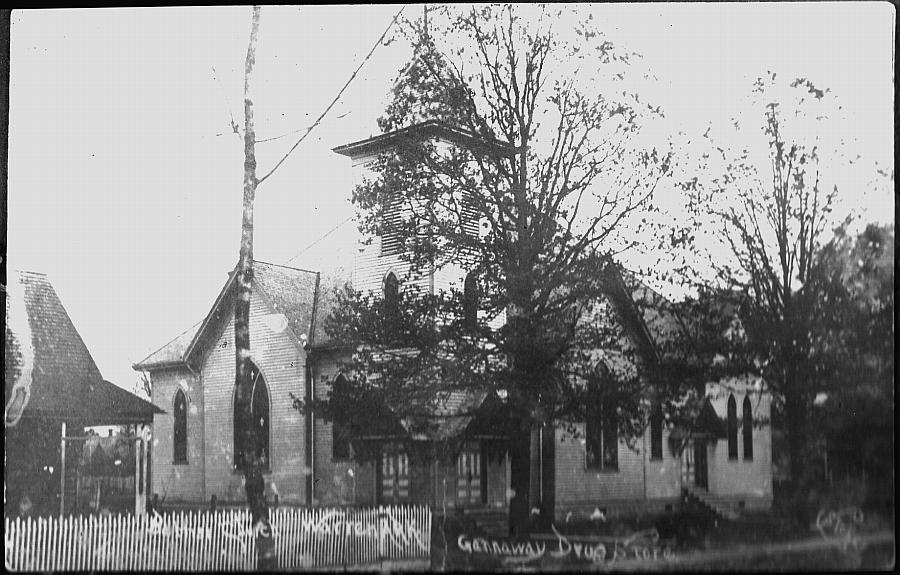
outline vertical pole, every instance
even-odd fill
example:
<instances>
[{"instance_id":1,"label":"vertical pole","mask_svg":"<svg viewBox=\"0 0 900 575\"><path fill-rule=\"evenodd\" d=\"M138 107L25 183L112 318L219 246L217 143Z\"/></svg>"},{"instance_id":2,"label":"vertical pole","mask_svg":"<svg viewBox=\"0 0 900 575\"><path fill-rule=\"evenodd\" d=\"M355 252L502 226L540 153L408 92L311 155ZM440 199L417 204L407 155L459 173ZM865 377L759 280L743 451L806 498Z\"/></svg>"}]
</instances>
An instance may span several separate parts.
<instances>
[{"instance_id":1,"label":"vertical pole","mask_svg":"<svg viewBox=\"0 0 900 575\"><path fill-rule=\"evenodd\" d=\"M134 513L136 518L140 513L140 496L139 498L142 470L140 464L140 456L139 452L141 448L141 444L140 440L135 438L136 439L132 439L134 448L134 484L133 488L134 490L134 504L135 502Z\"/></svg>"},{"instance_id":2,"label":"vertical pole","mask_svg":"<svg viewBox=\"0 0 900 575\"><path fill-rule=\"evenodd\" d=\"M65 487L65 450L66 444L65 440L66 430L66 423L64 420L61 425L60 456L61 454L60 463L60 517L62 517L64 513Z\"/></svg>"},{"instance_id":3,"label":"vertical pole","mask_svg":"<svg viewBox=\"0 0 900 575\"><path fill-rule=\"evenodd\" d=\"M539 492L538 497L540 502L540 506L543 507L543 497L544 493L543 488L544 452L543 454L543 423L539 428Z\"/></svg>"}]
</instances>

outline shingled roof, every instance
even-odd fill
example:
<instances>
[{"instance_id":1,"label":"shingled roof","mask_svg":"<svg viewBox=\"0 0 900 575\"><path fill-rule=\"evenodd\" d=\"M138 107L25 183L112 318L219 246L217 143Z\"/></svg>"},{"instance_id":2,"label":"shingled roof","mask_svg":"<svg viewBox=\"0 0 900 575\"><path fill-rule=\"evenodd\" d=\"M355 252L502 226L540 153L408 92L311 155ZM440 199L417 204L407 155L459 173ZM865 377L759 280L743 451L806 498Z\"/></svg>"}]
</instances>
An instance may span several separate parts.
<instances>
[{"instance_id":1,"label":"shingled roof","mask_svg":"<svg viewBox=\"0 0 900 575\"><path fill-rule=\"evenodd\" d=\"M253 266L254 286L278 313L284 314L287 321L288 332L298 344L303 345L302 336L310 337L313 332L313 320L318 288L318 274L315 272L254 260ZM229 275L228 280L205 318L133 366L137 370L148 370L187 364L200 347L201 342L224 311L229 308L235 285L236 268Z\"/></svg>"},{"instance_id":2,"label":"shingled roof","mask_svg":"<svg viewBox=\"0 0 900 575\"><path fill-rule=\"evenodd\" d=\"M400 423L412 439L436 441L451 439L460 436L464 432L475 417L476 413L489 394L485 392L452 391L435 398L434 403L428 408L429 416L404 418Z\"/></svg>"},{"instance_id":3,"label":"shingled roof","mask_svg":"<svg viewBox=\"0 0 900 575\"><path fill-rule=\"evenodd\" d=\"M15 391L14 405L25 405L20 417L38 417L46 419L77 421L85 425L120 424L151 421L154 413L164 413L161 409L131 393L103 379L98 368L47 277L43 274L25 271L12 271L6 300L5 361L5 401L6 405ZM6 424L13 424L18 419L8 410Z\"/></svg>"}]
</instances>

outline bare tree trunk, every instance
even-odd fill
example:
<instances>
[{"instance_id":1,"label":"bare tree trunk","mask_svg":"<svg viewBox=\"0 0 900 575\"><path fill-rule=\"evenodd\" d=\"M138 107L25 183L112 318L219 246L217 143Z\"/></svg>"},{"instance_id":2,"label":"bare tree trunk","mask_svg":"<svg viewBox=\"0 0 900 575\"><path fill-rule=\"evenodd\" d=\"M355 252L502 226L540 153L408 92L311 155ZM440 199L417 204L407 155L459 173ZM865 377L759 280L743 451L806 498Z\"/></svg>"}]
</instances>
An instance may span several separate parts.
<instances>
[{"instance_id":1,"label":"bare tree trunk","mask_svg":"<svg viewBox=\"0 0 900 575\"><path fill-rule=\"evenodd\" d=\"M250 351L251 347L249 322L253 272L253 214L255 194L258 181L256 176L255 137L251 91L251 80L254 67L260 15L260 6L253 6L251 32L245 65L244 106L245 111L243 201L240 255L236 278L237 288L234 311L235 317L236 400L239 408L236 412L239 420L234 422L242 430L236 450L235 459L244 472L246 497L253 521L257 547L257 569L266 571L275 569L277 562L264 492L264 483L258 449L259 438L252 411L252 385Z\"/></svg>"}]
</instances>

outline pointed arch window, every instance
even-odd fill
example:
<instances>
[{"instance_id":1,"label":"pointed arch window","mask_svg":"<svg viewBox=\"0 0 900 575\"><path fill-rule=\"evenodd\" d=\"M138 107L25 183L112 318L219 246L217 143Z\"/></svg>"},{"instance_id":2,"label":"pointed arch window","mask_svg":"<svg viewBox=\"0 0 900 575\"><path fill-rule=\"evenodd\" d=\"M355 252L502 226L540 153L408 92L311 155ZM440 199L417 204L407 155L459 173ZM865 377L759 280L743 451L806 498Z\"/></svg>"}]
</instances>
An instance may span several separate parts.
<instances>
[{"instance_id":1,"label":"pointed arch window","mask_svg":"<svg viewBox=\"0 0 900 575\"><path fill-rule=\"evenodd\" d=\"M173 437L173 464L187 464L187 403L185 394L182 389L178 389L174 397L173 414L174 418Z\"/></svg>"},{"instance_id":2,"label":"pointed arch window","mask_svg":"<svg viewBox=\"0 0 900 575\"><path fill-rule=\"evenodd\" d=\"M618 471L618 416L614 401L609 398L603 398L595 391L587 406L587 420L585 426L586 467L590 469L597 469L611 471Z\"/></svg>"},{"instance_id":3,"label":"pointed arch window","mask_svg":"<svg viewBox=\"0 0 900 575\"><path fill-rule=\"evenodd\" d=\"M660 404L655 404L652 411L650 421L651 451L650 455L651 459L657 460L662 459L663 455L662 439L663 415Z\"/></svg>"},{"instance_id":4,"label":"pointed arch window","mask_svg":"<svg viewBox=\"0 0 900 575\"><path fill-rule=\"evenodd\" d=\"M349 460L351 455L350 444L350 428L347 426L346 421L342 421L340 417L336 417L331 421L332 429L332 459L335 461ZM347 389L349 384L343 375L338 375L331 389Z\"/></svg>"},{"instance_id":5,"label":"pointed arch window","mask_svg":"<svg viewBox=\"0 0 900 575\"><path fill-rule=\"evenodd\" d=\"M258 459L260 468L265 471L269 471L270 457L269 441L270 429L269 404L269 391L264 376L255 364L250 363L251 396L251 414L249 422L243 420L237 395L235 391L233 403L234 441L234 464L236 469L244 469L244 465L250 453L255 454ZM247 426L255 427L255 437L253 443L249 445L244 445L248 441L246 432Z\"/></svg>"},{"instance_id":6,"label":"pointed arch window","mask_svg":"<svg viewBox=\"0 0 900 575\"><path fill-rule=\"evenodd\" d=\"M477 315L479 304L479 298L476 272L470 272L465 278L464 282L463 297L463 322L465 330L471 333L476 331L477 327Z\"/></svg>"},{"instance_id":7,"label":"pointed arch window","mask_svg":"<svg viewBox=\"0 0 900 575\"><path fill-rule=\"evenodd\" d=\"M732 393L729 397L727 405L727 433L728 455L729 460L738 460L737 418L736 401Z\"/></svg>"},{"instance_id":8,"label":"pointed arch window","mask_svg":"<svg viewBox=\"0 0 900 575\"><path fill-rule=\"evenodd\" d=\"M392 338L396 338L399 331L399 306L400 302L399 287L399 281L394 272L389 272L385 278L383 283L384 303L385 316L387 335Z\"/></svg>"},{"instance_id":9,"label":"pointed arch window","mask_svg":"<svg viewBox=\"0 0 900 575\"><path fill-rule=\"evenodd\" d=\"M749 396L745 396L743 403L742 412L743 455L744 460L753 460L753 440L752 431L753 423L752 406Z\"/></svg>"}]
</instances>

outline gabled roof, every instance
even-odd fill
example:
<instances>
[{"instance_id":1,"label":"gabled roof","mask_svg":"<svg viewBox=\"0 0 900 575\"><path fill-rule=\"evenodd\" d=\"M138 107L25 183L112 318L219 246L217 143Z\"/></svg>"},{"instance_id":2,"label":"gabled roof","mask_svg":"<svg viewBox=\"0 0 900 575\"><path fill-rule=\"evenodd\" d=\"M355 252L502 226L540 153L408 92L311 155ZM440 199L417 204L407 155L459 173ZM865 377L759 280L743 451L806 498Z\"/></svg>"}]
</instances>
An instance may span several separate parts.
<instances>
[{"instance_id":1,"label":"gabled roof","mask_svg":"<svg viewBox=\"0 0 900 575\"><path fill-rule=\"evenodd\" d=\"M488 394L484 392L453 391L436 398L428 410L429 417L405 418L400 423L412 439L437 441L446 440L460 436L467 428L476 416L476 412L481 406Z\"/></svg>"},{"instance_id":2,"label":"gabled roof","mask_svg":"<svg viewBox=\"0 0 900 575\"><path fill-rule=\"evenodd\" d=\"M660 359L659 350L656 342L648 327L647 318L636 305L635 297L637 289L647 287L632 277L630 285L626 283L619 265L607 265L603 271L605 290L623 323L628 330L640 350L651 362L658 363Z\"/></svg>"},{"instance_id":3,"label":"gabled roof","mask_svg":"<svg viewBox=\"0 0 900 575\"><path fill-rule=\"evenodd\" d=\"M254 290L258 290L276 313L284 314L287 324L287 330L298 345L304 345L303 336L313 337L316 298L319 288L318 283L319 273L255 260L253 264ZM152 370L189 364L201 347L202 342L230 307L237 270L236 265L205 318L133 366L135 370Z\"/></svg>"},{"instance_id":4,"label":"gabled roof","mask_svg":"<svg viewBox=\"0 0 900 575\"><path fill-rule=\"evenodd\" d=\"M516 153L516 148L508 143L495 139L487 139L471 131L453 126L438 120L431 119L397 130L333 148L334 152L354 159L380 153L391 148L404 141L421 141L431 139L443 140L457 144L470 149L484 149L503 156L511 156Z\"/></svg>"},{"instance_id":5,"label":"gabled roof","mask_svg":"<svg viewBox=\"0 0 900 575\"><path fill-rule=\"evenodd\" d=\"M203 322L201 320L191 327L177 336L172 340L133 366L136 369L148 369L159 366L178 364L182 363L184 355L193 340L196 336Z\"/></svg>"},{"instance_id":6,"label":"gabled roof","mask_svg":"<svg viewBox=\"0 0 900 575\"><path fill-rule=\"evenodd\" d=\"M24 402L22 417L38 417L59 420L79 421L85 425L97 425L151 421L154 413L164 413L161 409L131 393L103 379L91 355L46 276L37 272L12 271L6 300L5 361L5 399L8 406L10 398L15 394L12 410L7 412L8 424L17 419L11 412ZM23 385L29 389L25 394Z\"/></svg>"},{"instance_id":7,"label":"gabled roof","mask_svg":"<svg viewBox=\"0 0 900 575\"><path fill-rule=\"evenodd\" d=\"M331 339L326 332L325 327L326 320L335 310L337 303L335 291L340 290L349 283L350 275L344 268L338 268L322 274L317 294L315 309L314 324L310 334L310 344L312 348L321 350L336 347L343 347Z\"/></svg>"},{"instance_id":8,"label":"gabled roof","mask_svg":"<svg viewBox=\"0 0 900 575\"><path fill-rule=\"evenodd\" d=\"M308 339L313 336L312 332L316 300L319 287L319 274L315 272L258 261L254 261L254 279L257 285L268 298L277 313L283 313L286 317L290 332L299 344L305 335Z\"/></svg>"}]
</instances>

